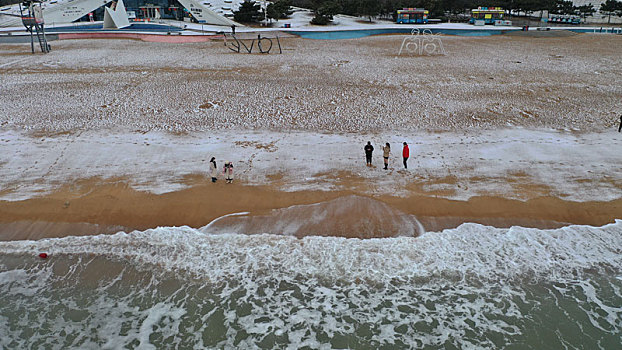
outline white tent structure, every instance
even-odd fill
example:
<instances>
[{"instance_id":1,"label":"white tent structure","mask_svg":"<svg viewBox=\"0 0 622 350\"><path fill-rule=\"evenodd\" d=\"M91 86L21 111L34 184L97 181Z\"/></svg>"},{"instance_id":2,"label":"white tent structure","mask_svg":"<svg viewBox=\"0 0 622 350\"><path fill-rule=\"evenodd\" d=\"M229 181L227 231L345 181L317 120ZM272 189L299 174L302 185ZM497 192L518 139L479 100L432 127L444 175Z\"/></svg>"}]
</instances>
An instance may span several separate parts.
<instances>
[{"instance_id":1,"label":"white tent structure","mask_svg":"<svg viewBox=\"0 0 622 350\"><path fill-rule=\"evenodd\" d=\"M105 13L104 14L103 29L119 29L124 28L130 26L128 17L123 0L118 0L118 2L113 4L109 7L104 8Z\"/></svg>"}]
</instances>

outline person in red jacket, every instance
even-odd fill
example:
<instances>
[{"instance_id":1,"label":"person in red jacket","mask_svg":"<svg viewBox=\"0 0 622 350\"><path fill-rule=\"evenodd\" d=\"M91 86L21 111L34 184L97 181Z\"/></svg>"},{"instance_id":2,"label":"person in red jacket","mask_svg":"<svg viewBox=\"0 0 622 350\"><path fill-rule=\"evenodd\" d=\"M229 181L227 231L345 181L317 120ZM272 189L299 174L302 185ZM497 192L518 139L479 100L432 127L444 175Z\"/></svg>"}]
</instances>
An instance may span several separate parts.
<instances>
[{"instance_id":1,"label":"person in red jacket","mask_svg":"<svg viewBox=\"0 0 622 350\"><path fill-rule=\"evenodd\" d=\"M403 163L406 170L407 168L407 161L409 157L409 148L407 143L405 141L403 144Z\"/></svg>"}]
</instances>

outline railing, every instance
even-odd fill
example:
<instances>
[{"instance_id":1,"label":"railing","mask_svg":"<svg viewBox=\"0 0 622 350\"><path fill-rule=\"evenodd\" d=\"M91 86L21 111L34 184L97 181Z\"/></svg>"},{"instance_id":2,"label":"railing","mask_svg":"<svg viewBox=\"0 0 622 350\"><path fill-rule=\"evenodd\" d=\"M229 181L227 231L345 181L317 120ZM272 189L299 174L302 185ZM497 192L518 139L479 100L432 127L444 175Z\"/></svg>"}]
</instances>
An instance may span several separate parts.
<instances>
[{"instance_id":1,"label":"railing","mask_svg":"<svg viewBox=\"0 0 622 350\"><path fill-rule=\"evenodd\" d=\"M605 33L618 34L622 34L622 28L616 28L614 27L610 28L604 27L606 28L601 27L599 28L594 28L593 33Z\"/></svg>"}]
</instances>

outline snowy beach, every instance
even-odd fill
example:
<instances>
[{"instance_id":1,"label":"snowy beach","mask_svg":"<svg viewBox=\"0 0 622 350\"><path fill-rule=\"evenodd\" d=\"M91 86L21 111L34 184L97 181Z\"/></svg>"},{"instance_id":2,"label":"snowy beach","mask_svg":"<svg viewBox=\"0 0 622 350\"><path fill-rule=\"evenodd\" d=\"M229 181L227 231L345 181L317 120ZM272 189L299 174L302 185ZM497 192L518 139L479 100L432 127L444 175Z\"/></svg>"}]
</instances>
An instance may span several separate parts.
<instances>
[{"instance_id":1,"label":"snowy beach","mask_svg":"<svg viewBox=\"0 0 622 350\"><path fill-rule=\"evenodd\" d=\"M224 161L234 161L237 195L243 198L246 186L268 186L271 191L309 191L328 194L312 198L320 202L342 192L376 198L381 196L399 198L420 197L464 201L482 196L522 202L544 197L574 202L609 202L609 212L555 215L552 221L605 224L615 218L622 192L619 149L622 139L616 131L618 113L622 108L620 85L613 82L622 69L619 57L621 36L580 34L567 37L538 38L517 36L469 37L442 36L447 56L396 55L405 35L390 35L335 41L282 38L284 54L236 54L220 42L175 45L124 40L69 40L55 43L55 50L49 55L29 55L26 44L0 46L2 87L0 109L2 173L0 197L5 204L50 196L69 185L81 194L78 183L125 184L133 191L167 194L206 184L209 158L215 156L220 170ZM364 167L362 147L369 139L376 147L375 169ZM387 141L393 145L389 171L381 170L381 147ZM401 165L401 142L411 144L410 168L406 171ZM198 228L218 216L207 211L203 220L192 220ZM427 214L451 217L442 207ZM494 212L481 215L508 217L512 213ZM16 217L6 214L2 222L11 223ZM301 204L297 200L280 205Z\"/></svg>"},{"instance_id":2,"label":"snowy beach","mask_svg":"<svg viewBox=\"0 0 622 350\"><path fill-rule=\"evenodd\" d=\"M615 82L622 69L619 58L622 36L580 34L568 37L539 38L507 36L479 37L442 37L447 56L396 56L405 35L389 35L347 40L315 40L288 38L282 40L283 54L237 54L226 48L222 41L192 44L147 43L128 40L72 40L55 42L53 52L48 55L29 55L28 45L4 45L0 47L2 87L0 121L3 129L44 130L57 132L117 128L127 131L166 131L175 132L210 131L221 128L319 131L324 132L375 133L391 131L420 130L436 131L522 127L595 132L613 130L619 120L621 87Z\"/></svg>"},{"instance_id":3,"label":"snowy beach","mask_svg":"<svg viewBox=\"0 0 622 350\"><path fill-rule=\"evenodd\" d=\"M149 43L130 40L62 40L53 43L52 53L31 55L28 45L0 45L0 295L0 348L226 348L321 349L338 348L445 349L449 348L612 349L620 344L622 331L622 210L621 133L617 132L621 109L622 36L580 34L561 37L510 36L480 37L441 37L448 55L421 56L397 55L404 34L329 41L282 37L283 54L237 54L218 41L190 44ZM234 183L226 184L222 173L225 160L234 163ZM363 147L370 140L375 147L371 168L366 166ZM382 170L382 144L391 143L388 170ZM402 142L410 144L408 170L402 168ZM213 184L209 170L210 157L216 158L218 180Z\"/></svg>"}]
</instances>

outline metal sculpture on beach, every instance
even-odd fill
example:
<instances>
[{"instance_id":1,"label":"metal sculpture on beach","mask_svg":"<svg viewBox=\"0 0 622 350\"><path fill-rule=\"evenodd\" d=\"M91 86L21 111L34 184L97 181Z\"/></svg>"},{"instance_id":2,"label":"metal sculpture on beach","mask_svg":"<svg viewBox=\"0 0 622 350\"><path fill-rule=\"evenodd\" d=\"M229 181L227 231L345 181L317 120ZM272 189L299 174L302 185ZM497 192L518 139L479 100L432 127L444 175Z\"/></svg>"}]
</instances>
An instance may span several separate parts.
<instances>
[{"instance_id":1,"label":"metal sculpture on beach","mask_svg":"<svg viewBox=\"0 0 622 350\"><path fill-rule=\"evenodd\" d=\"M425 29L421 32L416 27L411 31L411 35L404 38L398 53L398 57L404 51L417 55L446 55L446 53L440 35L434 35L430 29Z\"/></svg>"},{"instance_id":2,"label":"metal sculpture on beach","mask_svg":"<svg viewBox=\"0 0 622 350\"><path fill-rule=\"evenodd\" d=\"M242 47L247 53L251 54L256 44L256 46L259 51L259 53L264 54L270 53L273 47L273 38L263 37L259 34L258 34L256 39L239 39L233 34L229 35L234 39L227 41L227 35L225 34L224 38L225 38L224 42L227 47L231 50L238 53L242 52ZM278 36L275 36L276 42L278 46L279 54L282 54L282 50L279 38Z\"/></svg>"},{"instance_id":3,"label":"metal sculpture on beach","mask_svg":"<svg viewBox=\"0 0 622 350\"><path fill-rule=\"evenodd\" d=\"M43 9L41 5L42 0L28 0L24 1L10 0L0 0L1 5L9 5L19 3L20 14L19 15L4 13L0 13L0 14L8 16L17 17L21 19L22 23L26 29L26 31L30 33L31 50L34 55L35 52L35 38L39 42L42 53L50 53L51 48L47 41L45 34L43 13Z\"/></svg>"}]
</instances>

